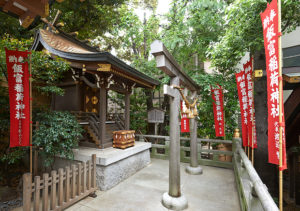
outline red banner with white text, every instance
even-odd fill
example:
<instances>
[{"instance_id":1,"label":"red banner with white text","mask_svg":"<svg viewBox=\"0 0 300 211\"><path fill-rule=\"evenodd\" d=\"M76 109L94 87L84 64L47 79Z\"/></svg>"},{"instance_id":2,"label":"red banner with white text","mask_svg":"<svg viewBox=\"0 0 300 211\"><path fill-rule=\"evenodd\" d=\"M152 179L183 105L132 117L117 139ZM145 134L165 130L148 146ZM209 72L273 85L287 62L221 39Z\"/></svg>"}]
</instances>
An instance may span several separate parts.
<instances>
[{"instance_id":1,"label":"red banner with white text","mask_svg":"<svg viewBox=\"0 0 300 211\"><path fill-rule=\"evenodd\" d=\"M188 109L187 108L184 101L181 101L181 132L183 133L190 132L189 118L187 116L188 114L184 112Z\"/></svg>"},{"instance_id":2,"label":"red banner with white text","mask_svg":"<svg viewBox=\"0 0 300 211\"><path fill-rule=\"evenodd\" d=\"M213 101L214 121L215 125L215 131L216 137L223 137L225 136L224 123L224 111L223 98L223 94L222 87L218 85L219 87L220 88L213 89L211 88L212 97Z\"/></svg>"},{"instance_id":3,"label":"red banner with white text","mask_svg":"<svg viewBox=\"0 0 300 211\"><path fill-rule=\"evenodd\" d=\"M279 101L279 92L281 92L279 85L279 53L278 40L279 36L278 27L278 11L277 0L273 0L269 5L268 3L267 9L261 14L261 18L263 26L264 42L266 61L267 83L268 112L268 142L269 162L275 164L279 165L279 135L279 102L282 106L282 111L283 121L284 123L284 113L283 100ZM282 161L282 169L280 170L286 169L286 158L285 135L285 129L283 126L282 149L283 154Z\"/></svg>"},{"instance_id":4,"label":"red banner with white text","mask_svg":"<svg viewBox=\"0 0 300 211\"><path fill-rule=\"evenodd\" d=\"M236 73L236 80L237 84L238 94L239 99L241 116L242 130L242 134L243 146L246 147L248 146L248 102L246 86L246 80L245 71L243 70L238 73Z\"/></svg>"},{"instance_id":5,"label":"red banner with white text","mask_svg":"<svg viewBox=\"0 0 300 211\"><path fill-rule=\"evenodd\" d=\"M247 116L248 120L248 130L247 128L248 134L248 142L250 147L252 148L252 140L253 142L253 148L257 148L257 144L256 137L254 134L255 130L254 117L255 113L254 112L254 108L253 89L253 81L252 76L253 70L252 63L252 59L251 59L245 64L244 65L245 76L246 82L246 90L247 94L248 106L247 110L248 112Z\"/></svg>"},{"instance_id":6,"label":"red banner with white text","mask_svg":"<svg viewBox=\"0 0 300 211\"><path fill-rule=\"evenodd\" d=\"M8 76L9 93L10 109L10 147L26 146L30 145L29 137L30 127L30 111L29 86L28 59L28 55L31 52L25 52L10 50L6 50L6 60Z\"/></svg>"}]
</instances>

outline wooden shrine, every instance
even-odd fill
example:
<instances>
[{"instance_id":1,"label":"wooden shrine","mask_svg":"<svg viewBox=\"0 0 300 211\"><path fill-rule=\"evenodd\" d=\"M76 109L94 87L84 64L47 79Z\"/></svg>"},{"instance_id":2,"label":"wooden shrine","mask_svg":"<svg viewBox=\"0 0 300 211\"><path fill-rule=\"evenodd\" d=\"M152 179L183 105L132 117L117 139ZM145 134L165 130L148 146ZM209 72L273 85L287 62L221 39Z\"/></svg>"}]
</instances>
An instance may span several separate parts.
<instances>
[{"instance_id":1,"label":"wooden shrine","mask_svg":"<svg viewBox=\"0 0 300 211\"><path fill-rule=\"evenodd\" d=\"M84 126L92 142L89 146L100 148L105 148L113 146L112 136L112 132L118 130L130 130L130 95L133 89L138 87L150 89L154 89L160 83L140 72L119 59L108 52L101 52L95 48L58 29L54 32L45 29L41 29L37 31L32 49L38 51L45 51L53 57L61 57L69 62L71 69L66 74L62 83L58 85L65 90L64 96L53 96L51 104L53 110L60 110L71 111L75 113L80 121ZM117 119L113 122L107 122L107 93L109 89L125 95L125 102L124 121L122 125Z\"/></svg>"}]
</instances>

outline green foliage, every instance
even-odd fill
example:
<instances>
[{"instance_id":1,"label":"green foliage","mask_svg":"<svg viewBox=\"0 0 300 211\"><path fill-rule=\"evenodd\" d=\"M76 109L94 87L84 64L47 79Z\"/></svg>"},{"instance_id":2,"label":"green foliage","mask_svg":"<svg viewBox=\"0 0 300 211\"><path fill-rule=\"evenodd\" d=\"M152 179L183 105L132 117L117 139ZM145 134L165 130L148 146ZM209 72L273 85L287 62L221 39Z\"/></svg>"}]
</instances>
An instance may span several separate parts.
<instances>
[{"instance_id":1,"label":"green foliage","mask_svg":"<svg viewBox=\"0 0 300 211\"><path fill-rule=\"evenodd\" d=\"M218 74L210 75L203 73L197 74L192 78L201 86L201 99L198 105L199 114L198 117L199 118L198 123L199 124L198 131L198 136L203 137L209 136L211 138L215 138L214 120L213 109L213 101L211 95L211 87L216 88L217 83L223 87L224 101L225 123L225 131L226 139L231 139L233 134L234 129L237 127L237 119L238 101L236 93L237 93L235 81L231 80L234 76L233 72L228 71L226 74Z\"/></svg>"},{"instance_id":2,"label":"green foliage","mask_svg":"<svg viewBox=\"0 0 300 211\"><path fill-rule=\"evenodd\" d=\"M140 133L144 134L146 133L147 125L147 103L146 105L147 94L146 96L143 90L137 89L138 90L134 90L134 92L130 97L130 110L133 112L130 112L130 127L136 131L138 133L142 132Z\"/></svg>"},{"instance_id":3,"label":"green foliage","mask_svg":"<svg viewBox=\"0 0 300 211\"><path fill-rule=\"evenodd\" d=\"M26 149L22 148L9 148L9 143L7 139L9 136L9 130L10 124L9 117L10 119L9 110L9 98L7 94L8 90L4 87L0 87L0 163L5 164L14 164L19 162L20 160L24 155L26 151Z\"/></svg>"},{"instance_id":4,"label":"green foliage","mask_svg":"<svg viewBox=\"0 0 300 211\"><path fill-rule=\"evenodd\" d=\"M9 98L7 94L8 91L7 88L3 87L0 86L0 139L2 139L7 135L7 131L9 131Z\"/></svg>"},{"instance_id":5,"label":"green foliage","mask_svg":"<svg viewBox=\"0 0 300 211\"><path fill-rule=\"evenodd\" d=\"M48 94L50 93L54 93L59 95L63 95L64 94L63 89L57 86L58 83L63 79L63 75L66 71L70 70L70 67L68 63L64 60L58 57L53 59L49 57L50 56L43 52L33 52L32 55L32 68L33 82L36 88L42 93Z\"/></svg>"},{"instance_id":6,"label":"green foliage","mask_svg":"<svg viewBox=\"0 0 300 211\"><path fill-rule=\"evenodd\" d=\"M61 59L57 58L53 59L43 52L32 52L32 67L33 83L33 87L37 89L40 93L45 94L53 93L63 95L63 90L55 85L62 79L63 73L69 69L69 65ZM14 148L10 149L8 145L9 132L8 134L10 124L9 117L9 108L8 89L4 87L0 87L0 137L1 141L7 139L4 147L4 151L0 151L0 160L7 164L13 164L19 162L24 156L25 151L26 153L26 148ZM33 39L17 39L10 36L6 34L0 41L0 78L5 81L5 77L7 76L6 59L5 51L4 47L11 49L16 49L24 51L29 49L32 43Z\"/></svg>"},{"instance_id":7,"label":"green foliage","mask_svg":"<svg viewBox=\"0 0 300 211\"><path fill-rule=\"evenodd\" d=\"M193 1L181 0L179 1L173 1L171 9L167 15L167 19L170 24L165 25L162 34L163 41L166 46L179 63L186 68L194 68L193 57L196 53L200 62L206 60L206 51L210 43L216 41L218 37L223 33L223 26L224 22L223 17L226 3L224 1L206 0L195 0Z\"/></svg>"},{"instance_id":8,"label":"green foliage","mask_svg":"<svg viewBox=\"0 0 300 211\"><path fill-rule=\"evenodd\" d=\"M0 158L0 162L3 163L4 163L9 165L18 163L22 160L20 159L23 158L28 150L26 149L29 147L22 147L8 148L8 143L7 146L4 147L8 149L5 151L0 151L0 153L2 156Z\"/></svg>"},{"instance_id":9,"label":"green foliage","mask_svg":"<svg viewBox=\"0 0 300 211\"><path fill-rule=\"evenodd\" d=\"M224 27L225 31L224 35L220 36L218 41L211 46L209 56L212 60L214 66L220 71L226 71L234 68L236 65L245 54L247 52L253 53L262 49L263 47L263 37L262 26L260 17L260 13L266 9L267 4L267 0L236 0L226 8L225 15L225 23ZM295 27L300 25L300 1L284 0L282 3L282 29L283 33L295 29Z\"/></svg>"},{"instance_id":10,"label":"green foliage","mask_svg":"<svg viewBox=\"0 0 300 211\"><path fill-rule=\"evenodd\" d=\"M0 37L2 37L6 34L8 34L14 37L19 39L23 38L29 39L33 34L32 30L26 29L21 26L18 19L7 14L1 11L0 14L0 21L1 19L0 26ZM31 25L30 27L32 27Z\"/></svg>"},{"instance_id":11,"label":"green foliage","mask_svg":"<svg viewBox=\"0 0 300 211\"><path fill-rule=\"evenodd\" d=\"M40 154L45 160L45 165L47 166L51 165L57 155L67 158L72 159L73 157L73 153L72 149L78 146L78 140L81 136L83 130L79 124L74 116L68 112L50 111L38 112L33 121L39 121L39 128L34 131L33 136L33 143L36 147L40 148Z\"/></svg>"},{"instance_id":12,"label":"green foliage","mask_svg":"<svg viewBox=\"0 0 300 211\"><path fill-rule=\"evenodd\" d=\"M69 64L64 61L63 59L59 58L50 58L50 56L43 52L38 52L32 51L32 68L33 84L34 88L38 89L41 93L45 94L54 93L61 95L63 95L63 90L55 85L62 79L63 75L69 68ZM0 41L0 67L1 71L0 73L0 77L4 77L7 71L6 68L6 64L5 47L9 49L16 49L24 51L29 49L32 44L33 40L31 39L17 39L12 37L6 34Z\"/></svg>"},{"instance_id":13,"label":"green foliage","mask_svg":"<svg viewBox=\"0 0 300 211\"><path fill-rule=\"evenodd\" d=\"M225 91L224 96L225 108L226 134L226 138L230 139L237 122L237 118L236 113L238 108L235 82L233 71L227 71L222 73L216 72L213 74L207 74L199 67L199 63L208 60L207 53L211 44L215 42L224 34L225 12L228 2L223 1L203 0L198 0L190 1L182 0L180 1L173 1L171 11L166 15L170 23L164 26L163 35L163 41L172 54L187 73L201 88L200 95L200 100L198 106L199 113L198 118L198 136L203 137L208 136L211 138L215 138L214 120L211 93L211 86L214 87L218 84L222 86Z\"/></svg>"},{"instance_id":14,"label":"green foliage","mask_svg":"<svg viewBox=\"0 0 300 211\"><path fill-rule=\"evenodd\" d=\"M72 0L65 0L64 2L60 3L55 2L50 12L50 19L53 19L55 17L57 9L63 12L58 22L63 22L65 26L64 26L63 30L67 32L72 32L79 31L79 39L93 38L98 35L102 35L108 30L114 28L118 20L119 14L118 9L121 4L126 1L122 0L90 0L81 2Z\"/></svg>"},{"instance_id":15,"label":"green foliage","mask_svg":"<svg viewBox=\"0 0 300 211\"><path fill-rule=\"evenodd\" d=\"M99 36L95 39L93 43L100 46L100 49L106 51L110 51L114 48L119 58L132 62L136 60L143 59L147 60L149 56L150 45L154 40L159 38L159 19L152 13L148 19L147 19L145 15L143 23L139 18L134 12L133 8L130 8L126 5L122 5L118 10L119 18L118 16L118 21L115 27L109 30L106 34ZM156 5L155 4L150 7L155 9ZM149 7L149 6L142 5L142 6Z\"/></svg>"}]
</instances>

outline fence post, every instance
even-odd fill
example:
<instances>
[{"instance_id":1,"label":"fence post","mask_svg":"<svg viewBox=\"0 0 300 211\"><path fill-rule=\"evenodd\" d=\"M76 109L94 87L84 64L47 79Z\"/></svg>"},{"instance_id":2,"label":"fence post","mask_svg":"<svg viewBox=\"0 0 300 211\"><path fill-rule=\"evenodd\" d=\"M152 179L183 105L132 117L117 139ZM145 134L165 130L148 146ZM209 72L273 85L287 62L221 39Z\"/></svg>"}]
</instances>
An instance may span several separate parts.
<instances>
[{"instance_id":1,"label":"fence post","mask_svg":"<svg viewBox=\"0 0 300 211\"><path fill-rule=\"evenodd\" d=\"M199 139L197 139L197 144L199 157L198 155L198 162L201 162L202 158L202 141L203 140ZM201 141L198 142L198 140L199 140Z\"/></svg>"},{"instance_id":2,"label":"fence post","mask_svg":"<svg viewBox=\"0 0 300 211\"><path fill-rule=\"evenodd\" d=\"M66 187L65 202L68 202L70 198L70 167L68 166L67 165L65 169L66 173L66 179L65 183Z\"/></svg>"},{"instance_id":3,"label":"fence post","mask_svg":"<svg viewBox=\"0 0 300 211\"><path fill-rule=\"evenodd\" d=\"M35 211L39 211L40 197L40 176L35 176L34 181L35 185L34 198L34 209Z\"/></svg>"},{"instance_id":4,"label":"fence post","mask_svg":"<svg viewBox=\"0 0 300 211\"><path fill-rule=\"evenodd\" d=\"M213 153L213 161L218 161L219 159L219 154Z\"/></svg>"},{"instance_id":5,"label":"fence post","mask_svg":"<svg viewBox=\"0 0 300 211\"><path fill-rule=\"evenodd\" d=\"M180 158L180 162L184 162L186 159L185 160L186 154L183 148L180 146L180 156L179 154Z\"/></svg>"},{"instance_id":6,"label":"fence post","mask_svg":"<svg viewBox=\"0 0 300 211\"><path fill-rule=\"evenodd\" d=\"M87 171L86 173L87 169L86 166L86 162L83 162L83 193L87 192L86 191L87 176Z\"/></svg>"},{"instance_id":7,"label":"fence post","mask_svg":"<svg viewBox=\"0 0 300 211\"><path fill-rule=\"evenodd\" d=\"M32 185L31 178L32 178L30 173L25 173L23 176L23 210L25 211L29 211L31 207L31 197Z\"/></svg>"},{"instance_id":8,"label":"fence post","mask_svg":"<svg viewBox=\"0 0 300 211\"><path fill-rule=\"evenodd\" d=\"M48 181L49 175L48 173L44 173L43 176L44 185L43 192L43 196L42 201L43 205L42 209L43 211L47 211L48 209L48 185L49 187Z\"/></svg>"},{"instance_id":9,"label":"fence post","mask_svg":"<svg viewBox=\"0 0 300 211\"><path fill-rule=\"evenodd\" d=\"M89 159L87 162L88 177L87 190L89 190L91 189L91 174L92 176L91 171L91 162Z\"/></svg>"},{"instance_id":10,"label":"fence post","mask_svg":"<svg viewBox=\"0 0 300 211\"><path fill-rule=\"evenodd\" d=\"M51 187L50 200L50 210L54 210L56 206L56 182L57 172L55 171L51 171L51 175L52 179Z\"/></svg>"},{"instance_id":11,"label":"fence post","mask_svg":"<svg viewBox=\"0 0 300 211\"><path fill-rule=\"evenodd\" d=\"M232 149L233 153L236 153L237 151L237 142L241 141L240 140L239 128L238 130L237 127L234 131L234 133L232 143Z\"/></svg>"},{"instance_id":12,"label":"fence post","mask_svg":"<svg viewBox=\"0 0 300 211\"><path fill-rule=\"evenodd\" d=\"M170 148L170 142L169 139L168 141L166 137L165 142L165 152L166 158L169 158Z\"/></svg>"},{"instance_id":13,"label":"fence post","mask_svg":"<svg viewBox=\"0 0 300 211\"><path fill-rule=\"evenodd\" d=\"M58 177L58 206L61 206L63 202L63 170L64 169L60 168L58 170L59 179Z\"/></svg>"},{"instance_id":14,"label":"fence post","mask_svg":"<svg viewBox=\"0 0 300 211\"><path fill-rule=\"evenodd\" d=\"M82 195L81 194L81 177L82 179L81 175L81 171L82 167L81 168L81 163L78 163L77 167L78 165L78 175L77 186L78 196Z\"/></svg>"},{"instance_id":15,"label":"fence post","mask_svg":"<svg viewBox=\"0 0 300 211\"><path fill-rule=\"evenodd\" d=\"M72 191L71 198L75 198L76 190L76 167L74 163L72 166Z\"/></svg>"},{"instance_id":16,"label":"fence post","mask_svg":"<svg viewBox=\"0 0 300 211\"><path fill-rule=\"evenodd\" d=\"M139 136L139 141L142 142L144 142L144 139L142 135Z\"/></svg>"},{"instance_id":17,"label":"fence post","mask_svg":"<svg viewBox=\"0 0 300 211\"><path fill-rule=\"evenodd\" d=\"M157 148L156 147L152 147L151 150L151 156L152 158L156 158L157 152Z\"/></svg>"},{"instance_id":18,"label":"fence post","mask_svg":"<svg viewBox=\"0 0 300 211\"><path fill-rule=\"evenodd\" d=\"M95 188L96 186L96 154L93 154L92 157L92 163L93 167L92 176L92 187Z\"/></svg>"}]
</instances>

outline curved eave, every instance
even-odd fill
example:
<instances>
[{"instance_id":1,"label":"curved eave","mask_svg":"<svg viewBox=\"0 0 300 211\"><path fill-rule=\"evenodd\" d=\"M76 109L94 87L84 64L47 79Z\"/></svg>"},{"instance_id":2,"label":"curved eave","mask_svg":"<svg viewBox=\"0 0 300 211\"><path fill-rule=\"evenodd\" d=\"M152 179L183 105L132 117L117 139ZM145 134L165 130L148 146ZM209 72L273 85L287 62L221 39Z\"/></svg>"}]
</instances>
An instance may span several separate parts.
<instances>
[{"instance_id":1,"label":"curved eave","mask_svg":"<svg viewBox=\"0 0 300 211\"><path fill-rule=\"evenodd\" d=\"M44 41L39 32L37 32L35 36L35 39L33 44L31 48L31 50L38 50L39 48L39 44L41 43L46 50L47 50L51 53L60 57L69 60L81 61L100 62L104 62L109 63L118 68L125 71L125 72L134 77L138 77L138 78L143 80L148 83L152 86L157 86L161 83L160 82L138 71L134 68L117 58L108 52L102 52L80 53L75 53L65 52L58 50L55 49L48 45L48 43Z\"/></svg>"}]
</instances>

